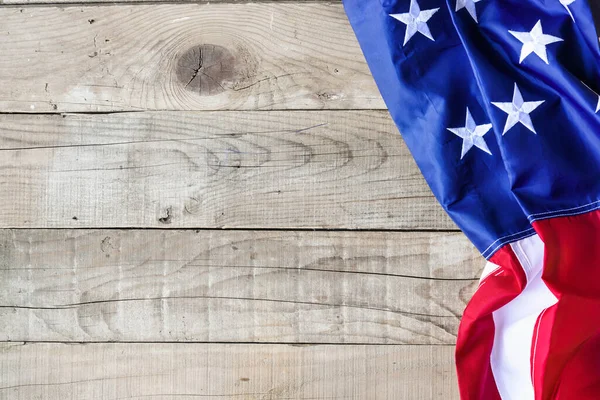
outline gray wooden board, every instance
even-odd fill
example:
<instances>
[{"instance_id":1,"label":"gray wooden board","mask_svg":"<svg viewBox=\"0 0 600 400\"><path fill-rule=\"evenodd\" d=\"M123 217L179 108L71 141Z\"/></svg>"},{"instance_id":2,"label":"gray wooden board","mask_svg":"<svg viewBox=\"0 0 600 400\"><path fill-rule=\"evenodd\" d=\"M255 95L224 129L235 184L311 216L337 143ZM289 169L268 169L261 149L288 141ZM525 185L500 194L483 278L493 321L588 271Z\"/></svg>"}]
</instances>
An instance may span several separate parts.
<instances>
[{"instance_id":1,"label":"gray wooden board","mask_svg":"<svg viewBox=\"0 0 600 400\"><path fill-rule=\"evenodd\" d=\"M38 5L55 4L60 6L67 5L80 5L106 4L107 0L0 0L0 5ZM147 3L158 4L162 3L167 4L183 4L188 3L203 4L234 3L248 3L250 0L117 0L119 1L110 2L111 4L124 3ZM293 3L299 3L297 4L308 3L341 4L341 0L253 0L252 3L274 3L278 4Z\"/></svg>"},{"instance_id":2,"label":"gray wooden board","mask_svg":"<svg viewBox=\"0 0 600 400\"><path fill-rule=\"evenodd\" d=\"M453 344L463 308L477 286L482 259L461 233L227 231L94 230L0 230L0 341L58 341L63 342L134 341L157 342L166 341L239 342Z\"/></svg>"},{"instance_id":3,"label":"gray wooden board","mask_svg":"<svg viewBox=\"0 0 600 400\"><path fill-rule=\"evenodd\" d=\"M9 7L0 8L0 112L71 112L78 111L267 109L386 109L340 3L268 3L128 5Z\"/></svg>"},{"instance_id":4,"label":"gray wooden board","mask_svg":"<svg viewBox=\"0 0 600 400\"><path fill-rule=\"evenodd\" d=\"M131 227L260 228L393 229L425 229L444 230L457 229L434 198L386 111L319 111L233 112L155 112L82 115L78 114L50 115L0 114L0 226L7 228Z\"/></svg>"},{"instance_id":5,"label":"gray wooden board","mask_svg":"<svg viewBox=\"0 0 600 400\"><path fill-rule=\"evenodd\" d=\"M453 364L453 346L447 346L321 345L315 346L224 344L9 344L0 344L0 400L62 400L69 398L80 400L147 400L236 399L259 400L311 399L428 400L459 400Z\"/></svg>"}]
</instances>

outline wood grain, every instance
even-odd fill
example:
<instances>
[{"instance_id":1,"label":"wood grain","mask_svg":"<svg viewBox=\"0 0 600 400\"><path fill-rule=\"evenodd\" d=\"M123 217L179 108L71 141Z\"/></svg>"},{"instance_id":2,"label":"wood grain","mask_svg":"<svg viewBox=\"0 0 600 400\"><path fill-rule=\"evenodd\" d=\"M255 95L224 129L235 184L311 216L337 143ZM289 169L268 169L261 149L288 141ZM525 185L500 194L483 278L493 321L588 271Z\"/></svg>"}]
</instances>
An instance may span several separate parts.
<instances>
[{"instance_id":1,"label":"wood grain","mask_svg":"<svg viewBox=\"0 0 600 400\"><path fill-rule=\"evenodd\" d=\"M165 0L160 4L106 4L101 0L0 0L0 31L0 317L0 400L26 399L63 400L314 399L458 399L453 359L455 337L462 310L476 287L483 260L460 232L441 232L457 229L432 196L387 113L339 1L259 1L217 0L186 4Z\"/></svg>"},{"instance_id":2,"label":"wood grain","mask_svg":"<svg viewBox=\"0 0 600 400\"><path fill-rule=\"evenodd\" d=\"M248 4L121 5L55 7L0 7L0 112L52 112L141 110L294 109L381 109L385 108L345 15L341 4L252 3Z\"/></svg>"},{"instance_id":3,"label":"wood grain","mask_svg":"<svg viewBox=\"0 0 600 400\"><path fill-rule=\"evenodd\" d=\"M0 341L62 341L66 342L109 341L147 341L335 343L374 343L453 344L461 313L475 288L483 262L470 243L459 233L223 231L98 230L0 230Z\"/></svg>"},{"instance_id":4,"label":"wood grain","mask_svg":"<svg viewBox=\"0 0 600 400\"><path fill-rule=\"evenodd\" d=\"M237 399L260 400L310 399L363 399L458 400L453 363L453 346L321 346L189 344L0 344L0 400L30 399L61 400L68 398L83 400L143 400Z\"/></svg>"},{"instance_id":5,"label":"wood grain","mask_svg":"<svg viewBox=\"0 0 600 400\"><path fill-rule=\"evenodd\" d=\"M317 112L182 112L124 113L101 115L0 115L0 227L62 227L259 228L400 229L457 229L434 198L386 111L323 111Z\"/></svg>"},{"instance_id":6,"label":"wood grain","mask_svg":"<svg viewBox=\"0 0 600 400\"><path fill-rule=\"evenodd\" d=\"M25 5L29 4L36 5L41 4L74 5L78 6L90 4L106 4L107 0L0 0L0 5ZM155 4L159 3L172 4L183 4L187 3L202 4L207 4L212 3L216 4L223 3L246 3L250 0L157 0L117 0L119 1L109 2L113 4L120 3L148 3ZM332 4L341 3L341 0L252 0L253 3L276 3L280 4L285 3L323 3Z\"/></svg>"}]
</instances>

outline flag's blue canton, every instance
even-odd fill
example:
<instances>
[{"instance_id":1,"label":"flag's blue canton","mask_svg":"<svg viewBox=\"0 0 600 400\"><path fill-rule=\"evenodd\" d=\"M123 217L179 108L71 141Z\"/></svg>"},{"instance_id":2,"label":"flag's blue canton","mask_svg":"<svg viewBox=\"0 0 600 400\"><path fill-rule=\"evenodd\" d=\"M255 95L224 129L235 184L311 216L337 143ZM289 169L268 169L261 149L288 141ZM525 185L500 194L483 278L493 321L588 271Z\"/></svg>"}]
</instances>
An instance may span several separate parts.
<instances>
[{"instance_id":1,"label":"flag's blue canton","mask_svg":"<svg viewBox=\"0 0 600 400\"><path fill-rule=\"evenodd\" d=\"M579 213L600 208L600 72L600 55L597 36L587 0L344 0L345 8L379 88L397 125L434 194L453 219L487 258L504 244L532 234L531 222L546 217Z\"/></svg>"}]
</instances>

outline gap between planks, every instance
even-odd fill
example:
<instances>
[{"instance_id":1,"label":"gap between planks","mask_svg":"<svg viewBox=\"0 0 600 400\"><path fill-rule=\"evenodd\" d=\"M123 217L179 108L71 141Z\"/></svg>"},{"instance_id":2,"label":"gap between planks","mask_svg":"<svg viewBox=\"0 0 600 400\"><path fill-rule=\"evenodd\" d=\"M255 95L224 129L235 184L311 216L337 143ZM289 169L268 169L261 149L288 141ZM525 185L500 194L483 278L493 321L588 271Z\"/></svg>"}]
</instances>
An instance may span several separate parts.
<instances>
[{"instance_id":1,"label":"gap between planks","mask_svg":"<svg viewBox=\"0 0 600 400\"><path fill-rule=\"evenodd\" d=\"M408 233L454 233L463 232L458 229L391 229L346 228L265 228L257 227L253 228L235 227L220 228L184 227L137 227L133 226L127 227L105 226L89 226L85 227L79 227L75 229L84 231L86 230L115 229L125 231L137 230L178 231L195 231L196 233L202 231L253 231L296 232L344 232L383 233L387 232L394 233L399 233L403 232ZM0 229L21 230L29 230L33 229L40 230L72 230L75 228L63 227L56 228L46 227L37 228L19 227L5 227Z\"/></svg>"},{"instance_id":2,"label":"gap between planks","mask_svg":"<svg viewBox=\"0 0 600 400\"><path fill-rule=\"evenodd\" d=\"M144 345L161 344L184 345L230 345L267 346L271 345L278 346L304 347L319 346L346 346L350 347L357 346L367 346L371 347L382 346L406 346L417 347L421 346L426 347L455 347L454 344L437 343L433 344L395 344L375 343L353 342L340 343L322 342L253 342L235 341L237 342L219 341L170 341L166 340L156 341L127 341L123 340L117 341L66 341L38 340L22 341L0 340L0 344L26 345L31 344L48 344L77 345L102 344L127 344Z\"/></svg>"}]
</instances>

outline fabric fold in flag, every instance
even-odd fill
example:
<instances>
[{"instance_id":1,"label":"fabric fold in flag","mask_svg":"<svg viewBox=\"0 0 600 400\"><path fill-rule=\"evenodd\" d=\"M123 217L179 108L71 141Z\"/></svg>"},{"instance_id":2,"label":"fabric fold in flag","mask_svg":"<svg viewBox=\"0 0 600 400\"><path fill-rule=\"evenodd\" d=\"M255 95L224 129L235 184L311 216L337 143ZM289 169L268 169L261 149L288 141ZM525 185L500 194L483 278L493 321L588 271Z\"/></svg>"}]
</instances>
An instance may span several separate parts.
<instances>
[{"instance_id":1,"label":"fabric fold in flag","mask_svg":"<svg viewBox=\"0 0 600 400\"><path fill-rule=\"evenodd\" d=\"M581 0L344 0L344 7L372 73L392 117L436 198L453 220L488 260L480 285L466 309L458 333L456 359L461 399L600 399L600 276L600 48L593 17L600 7Z\"/></svg>"}]
</instances>

